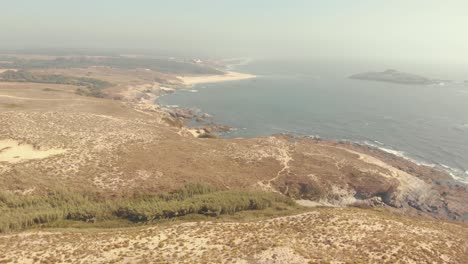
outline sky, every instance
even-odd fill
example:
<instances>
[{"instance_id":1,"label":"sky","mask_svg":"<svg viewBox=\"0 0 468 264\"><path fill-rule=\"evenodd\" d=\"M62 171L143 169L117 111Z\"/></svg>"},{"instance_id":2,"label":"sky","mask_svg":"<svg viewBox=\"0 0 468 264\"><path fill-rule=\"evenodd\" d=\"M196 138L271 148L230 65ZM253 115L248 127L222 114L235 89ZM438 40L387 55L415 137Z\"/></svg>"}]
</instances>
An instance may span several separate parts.
<instances>
[{"instance_id":1,"label":"sky","mask_svg":"<svg viewBox=\"0 0 468 264\"><path fill-rule=\"evenodd\" d=\"M67 48L116 48L183 51L191 53L210 54L214 56L278 57L327 57L392 58L416 60L450 61L464 63L468 62L468 1L464 0L302 0L129 0L40 0L0 0L1 11L0 22L0 48L62 47Z\"/></svg>"}]
</instances>

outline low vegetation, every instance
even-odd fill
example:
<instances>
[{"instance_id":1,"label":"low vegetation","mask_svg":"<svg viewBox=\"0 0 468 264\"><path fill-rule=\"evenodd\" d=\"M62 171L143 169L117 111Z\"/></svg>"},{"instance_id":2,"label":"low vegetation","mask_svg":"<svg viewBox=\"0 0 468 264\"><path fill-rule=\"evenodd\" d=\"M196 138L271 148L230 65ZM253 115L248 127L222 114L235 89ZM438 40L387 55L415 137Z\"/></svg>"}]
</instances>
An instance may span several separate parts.
<instances>
[{"instance_id":1,"label":"low vegetation","mask_svg":"<svg viewBox=\"0 0 468 264\"><path fill-rule=\"evenodd\" d=\"M59 84L72 85L82 87L77 89L77 93L83 95L97 97L103 97L102 89L106 88L112 85L108 82L96 79L83 77L73 77L61 75L51 74L48 75L44 74L37 74L27 71L22 70L18 71L14 71L10 70L0 74L0 80L8 82L23 82L42 83Z\"/></svg>"},{"instance_id":2,"label":"low vegetation","mask_svg":"<svg viewBox=\"0 0 468 264\"><path fill-rule=\"evenodd\" d=\"M161 194L142 194L132 197L118 198L110 200L101 198L97 195L87 194L81 194L66 190L51 192L45 195L30 195L16 194L9 192L0 192L0 232L20 230L32 227L50 224L62 221L81 221L93 223L107 221L124 220L134 223L144 223L193 215L212 217L250 210L261 210L272 207L295 206L295 201L276 193L240 191L220 191L205 185L196 185L189 185L182 189L171 193Z\"/></svg>"},{"instance_id":3,"label":"low vegetation","mask_svg":"<svg viewBox=\"0 0 468 264\"><path fill-rule=\"evenodd\" d=\"M201 134L197 137L200 138L204 138L213 139L218 138L218 136L212 133L204 133L202 134Z\"/></svg>"},{"instance_id":4,"label":"low vegetation","mask_svg":"<svg viewBox=\"0 0 468 264\"><path fill-rule=\"evenodd\" d=\"M150 69L157 72L181 74L221 74L223 73L213 68L182 61L170 60L162 58L131 58L114 56L112 57L102 57L98 58L86 57L73 57L69 58L63 57L59 57L55 59L33 59L29 60L23 59L18 59L14 57L5 57L3 61L10 61L7 63L0 63L0 68L10 68L26 70L39 69L52 69L81 68L85 68L98 65L121 69L132 69L141 68Z\"/></svg>"}]
</instances>

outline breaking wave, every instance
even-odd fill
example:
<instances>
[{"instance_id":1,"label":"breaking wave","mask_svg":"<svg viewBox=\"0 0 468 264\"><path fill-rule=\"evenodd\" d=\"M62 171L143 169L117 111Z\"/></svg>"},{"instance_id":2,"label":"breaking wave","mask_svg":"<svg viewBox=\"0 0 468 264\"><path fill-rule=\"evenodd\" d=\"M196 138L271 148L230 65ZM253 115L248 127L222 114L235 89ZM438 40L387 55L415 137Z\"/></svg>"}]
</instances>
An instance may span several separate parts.
<instances>
[{"instance_id":1,"label":"breaking wave","mask_svg":"<svg viewBox=\"0 0 468 264\"><path fill-rule=\"evenodd\" d=\"M383 143L376 141L373 143L364 140L364 144L369 146L383 151L394 155L412 162L419 165L434 168L438 168L443 170L449 174L452 178L458 181L463 183L468 184L468 177L465 176L466 175L468 176L468 170L465 171L453 168L447 165L440 163L436 164L418 160L410 157L404 151L400 151L380 146L378 145L383 145Z\"/></svg>"}]
</instances>

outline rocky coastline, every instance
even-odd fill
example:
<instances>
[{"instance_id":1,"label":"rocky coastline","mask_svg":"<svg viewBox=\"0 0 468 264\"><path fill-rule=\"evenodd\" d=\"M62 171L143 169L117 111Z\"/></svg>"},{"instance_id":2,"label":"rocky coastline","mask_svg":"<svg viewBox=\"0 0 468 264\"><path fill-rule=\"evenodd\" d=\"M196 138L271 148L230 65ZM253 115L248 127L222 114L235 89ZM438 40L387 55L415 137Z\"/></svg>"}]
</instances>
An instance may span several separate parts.
<instances>
[{"instance_id":1,"label":"rocky coastline","mask_svg":"<svg viewBox=\"0 0 468 264\"><path fill-rule=\"evenodd\" d=\"M384 207L398 214L414 216L427 216L435 218L456 221L468 221L468 209L464 205L468 200L468 185L455 179L447 172L441 169L417 164L409 160L381 150L375 147L355 143L306 137L297 137L293 135L278 135L274 136L302 146L313 144L343 148L357 155L362 154L374 160L371 161L388 165L391 173L383 172L367 172L357 171L353 169L341 171L342 175L336 178L319 175L314 176L315 183L310 184L310 177L292 177L283 181L279 178L273 183L274 189L286 195L291 195L290 184L296 185L297 189L309 189L321 195L311 195L306 191L300 190L298 194L292 194L298 199L306 199L305 205L314 205L333 206ZM160 107L173 118L180 121L192 136L202 138L218 138L220 134L227 133L233 129L232 127L213 123L211 115L194 108ZM364 172L366 180L359 179ZM347 178L343 179L343 173ZM360 156L359 159L366 159Z\"/></svg>"}]
</instances>

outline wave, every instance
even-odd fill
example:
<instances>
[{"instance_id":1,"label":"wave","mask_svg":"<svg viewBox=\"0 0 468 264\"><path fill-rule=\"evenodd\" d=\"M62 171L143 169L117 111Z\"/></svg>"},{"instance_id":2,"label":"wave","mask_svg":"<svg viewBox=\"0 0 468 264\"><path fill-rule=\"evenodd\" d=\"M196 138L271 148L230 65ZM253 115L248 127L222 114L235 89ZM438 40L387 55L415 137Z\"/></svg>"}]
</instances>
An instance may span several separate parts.
<instances>
[{"instance_id":1,"label":"wave","mask_svg":"<svg viewBox=\"0 0 468 264\"><path fill-rule=\"evenodd\" d=\"M460 176L463 175L463 174L464 173L459 170L451 168L448 169L445 170L451 175L453 179L454 179L458 181L463 183L468 184L468 178L465 176ZM468 175L468 171L465 171L465 174Z\"/></svg>"},{"instance_id":2,"label":"wave","mask_svg":"<svg viewBox=\"0 0 468 264\"><path fill-rule=\"evenodd\" d=\"M374 144L367 141L364 141L364 144L381 150L387 153L393 154L394 155L405 159L413 162L419 165L423 165L417 161L410 158L411 157L406 156L404 151L400 151L388 148L382 147L382 145L386 145L384 143L377 141L372 141L375 143L380 144L378 145Z\"/></svg>"},{"instance_id":3,"label":"wave","mask_svg":"<svg viewBox=\"0 0 468 264\"><path fill-rule=\"evenodd\" d=\"M462 170L455 169L443 164L439 164L445 169L445 171L451 175L454 179L464 183L468 184L468 178L464 175L467 175L468 177L468 171L464 171L464 174Z\"/></svg>"},{"instance_id":4,"label":"wave","mask_svg":"<svg viewBox=\"0 0 468 264\"><path fill-rule=\"evenodd\" d=\"M388 148L389 147L382 147L364 140L364 144L381 150L387 153L389 153L412 162L418 165L423 166L434 168L439 168L443 170L449 174L453 179L463 183L468 184L468 177L465 176L466 175L468 176L468 170L464 171L459 169L456 169L444 164L440 163L436 164L432 163L428 163L424 161L417 160L408 156L404 151L400 151ZM374 141L374 143L380 143L382 142Z\"/></svg>"},{"instance_id":5,"label":"wave","mask_svg":"<svg viewBox=\"0 0 468 264\"><path fill-rule=\"evenodd\" d=\"M181 89L180 91L184 92L197 93L198 91L199 90L193 89L188 90L186 89Z\"/></svg>"},{"instance_id":6,"label":"wave","mask_svg":"<svg viewBox=\"0 0 468 264\"><path fill-rule=\"evenodd\" d=\"M450 169L450 167L446 165L442 164L440 164L443 168L448 169Z\"/></svg>"}]
</instances>

